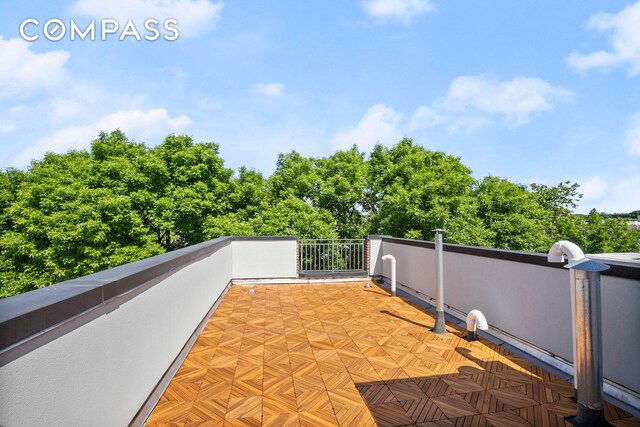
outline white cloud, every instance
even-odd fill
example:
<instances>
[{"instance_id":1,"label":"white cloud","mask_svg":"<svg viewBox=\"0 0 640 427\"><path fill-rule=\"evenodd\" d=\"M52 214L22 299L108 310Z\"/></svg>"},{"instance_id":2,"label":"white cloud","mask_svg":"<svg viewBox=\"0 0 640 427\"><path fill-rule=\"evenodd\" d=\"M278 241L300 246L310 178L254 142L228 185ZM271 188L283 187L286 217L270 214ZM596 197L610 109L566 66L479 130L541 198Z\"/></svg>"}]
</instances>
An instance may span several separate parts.
<instances>
[{"instance_id":1,"label":"white cloud","mask_svg":"<svg viewBox=\"0 0 640 427\"><path fill-rule=\"evenodd\" d=\"M429 106L421 106L415 111L408 125L409 130L425 129L444 125L450 133L465 131L470 133L488 126L496 120L502 121L509 126L516 127L524 124L531 120L533 116L553 109L557 103L570 100L573 96L571 92L563 88L554 86L540 78L520 77L509 80L500 80L484 75L477 76L459 76L452 81L445 95Z\"/></svg>"},{"instance_id":2,"label":"white cloud","mask_svg":"<svg viewBox=\"0 0 640 427\"><path fill-rule=\"evenodd\" d=\"M631 173L623 178L614 180L610 179L607 181L597 176L589 179L581 185L579 191L584 194L577 211L585 214L594 209L600 212L614 213L615 212L630 212L640 208L640 202L636 196L640 187L640 174L636 173Z\"/></svg>"},{"instance_id":3,"label":"white cloud","mask_svg":"<svg viewBox=\"0 0 640 427\"><path fill-rule=\"evenodd\" d=\"M415 112L409 122L408 129L412 131L415 130L431 128L445 123L447 120L447 118L434 109L426 106L420 106Z\"/></svg>"},{"instance_id":4,"label":"white cloud","mask_svg":"<svg viewBox=\"0 0 640 427\"><path fill-rule=\"evenodd\" d=\"M356 144L362 149L370 149L377 141L394 142L402 137L401 128L405 127L410 132L442 126L451 134L463 131L470 133L486 127L497 121L501 121L509 126L516 127L528 122L536 115L553 109L558 102L570 100L573 95L569 91L538 78L520 77L505 81L494 79L480 74L480 76L461 76L453 80L445 95L428 106L419 106L407 122L401 123L401 115L392 109L382 104L375 105L366 112L357 125L333 136L331 143L333 148L344 149Z\"/></svg>"},{"instance_id":5,"label":"white cloud","mask_svg":"<svg viewBox=\"0 0 640 427\"><path fill-rule=\"evenodd\" d=\"M556 102L569 100L573 95L567 90L553 85L539 78L520 77L507 81L502 81L483 75L478 76L460 76L453 80L444 99L441 103L443 108L450 111L471 112L501 116L509 125L518 126L529 121L533 115L553 109Z\"/></svg>"},{"instance_id":6,"label":"white cloud","mask_svg":"<svg viewBox=\"0 0 640 427\"><path fill-rule=\"evenodd\" d=\"M220 18L221 12L224 5L222 2L213 3L207 0L113 0L109 1L77 0L71 8L71 12L83 16L88 16L99 19L104 18L115 18L124 24L129 19L133 20L136 25L142 25L147 18L154 18L161 21L171 18L178 20L178 28L181 36L189 37L201 34L215 27Z\"/></svg>"},{"instance_id":7,"label":"white cloud","mask_svg":"<svg viewBox=\"0 0 640 427\"><path fill-rule=\"evenodd\" d=\"M586 181L582 183L579 190L582 195L583 193L582 201L589 201L596 200L606 193L608 186L607 182L598 176L595 176L590 178Z\"/></svg>"},{"instance_id":8,"label":"white cloud","mask_svg":"<svg viewBox=\"0 0 640 427\"><path fill-rule=\"evenodd\" d=\"M491 121L487 118L479 116L468 116L462 115L457 117L453 117L447 125L447 129L449 134L455 134L463 131L469 134L479 130L488 126L491 124Z\"/></svg>"},{"instance_id":9,"label":"white cloud","mask_svg":"<svg viewBox=\"0 0 640 427\"><path fill-rule=\"evenodd\" d=\"M636 156L640 156L640 111L630 118L630 125L625 134L625 144L628 146L630 154Z\"/></svg>"},{"instance_id":10,"label":"white cloud","mask_svg":"<svg viewBox=\"0 0 640 427\"><path fill-rule=\"evenodd\" d=\"M103 116L93 123L67 127L59 130L52 135L40 140L33 146L20 153L13 161L13 165L19 167L27 165L32 159L41 157L47 152L63 153L67 151L88 148L92 140L96 138L100 131L112 131L119 128L132 139L161 138L168 133L180 131L192 123L191 119L184 115L170 117L166 109L158 108L145 110L124 110Z\"/></svg>"},{"instance_id":11,"label":"white cloud","mask_svg":"<svg viewBox=\"0 0 640 427\"><path fill-rule=\"evenodd\" d=\"M17 128L17 122L26 115L29 109L23 104L19 104L21 105L16 105L2 112L0 116L0 134L10 134L15 132Z\"/></svg>"},{"instance_id":12,"label":"white cloud","mask_svg":"<svg viewBox=\"0 0 640 427\"><path fill-rule=\"evenodd\" d=\"M14 123L4 119L0 119L0 134L7 134L12 133L15 131L16 127Z\"/></svg>"},{"instance_id":13,"label":"white cloud","mask_svg":"<svg viewBox=\"0 0 640 427\"><path fill-rule=\"evenodd\" d=\"M626 66L630 67L628 72L631 77L640 74L640 31L638 31L640 20L640 0L638 2L625 8L616 14L600 13L593 15L587 24L587 29L610 33L611 50L601 50L587 54L583 54L573 50L565 60L570 66L580 71L596 68L606 68Z\"/></svg>"},{"instance_id":14,"label":"white cloud","mask_svg":"<svg viewBox=\"0 0 640 427\"><path fill-rule=\"evenodd\" d=\"M268 83L257 83L253 85L251 89L253 93L261 95L272 98L277 97L282 95L284 91L284 84L276 82L272 82Z\"/></svg>"},{"instance_id":15,"label":"white cloud","mask_svg":"<svg viewBox=\"0 0 640 427\"><path fill-rule=\"evenodd\" d=\"M435 6L428 0L366 0L361 3L366 14L370 17L375 19L390 20L395 20L406 24L410 23L411 19L415 17L435 10Z\"/></svg>"},{"instance_id":16,"label":"white cloud","mask_svg":"<svg viewBox=\"0 0 640 427\"><path fill-rule=\"evenodd\" d=\"M212 101L208 99L204 98L199 101L198 102L197 104L201 109L209 111L216 111L221 110L223 109L223 105L221 103Z\"/></svg>"},{"instance_id":17,"label":"white cloud","mask_svg":"<svg viewBox=\"0 0 640 427\"><path fill-rule=\"evenodd\" d=\"M403 136L398 127L401 117L396 111L382 104L376 104L367 110L357 125L350 129L341 131L332 137L330 141L331 146L335 149L348 149L355 143L359 149L367 151L371 149L377 142L390 144L398 141Z\"/></svg>"},{"instance_id":18,"label":"white cloud","mask_svg":"<svg viewBox=\"0 0 640 427\"><path fill-rule=\"evenodd\" d=\"M0 35L0 98L23 98L43 90L48 91L58 87L67 80L67 71L65 65L70 56L68 52L59 50L42 53L33 52L31 48L32 44L20 39L3 40Z\"/></svg>"}]
</instances>

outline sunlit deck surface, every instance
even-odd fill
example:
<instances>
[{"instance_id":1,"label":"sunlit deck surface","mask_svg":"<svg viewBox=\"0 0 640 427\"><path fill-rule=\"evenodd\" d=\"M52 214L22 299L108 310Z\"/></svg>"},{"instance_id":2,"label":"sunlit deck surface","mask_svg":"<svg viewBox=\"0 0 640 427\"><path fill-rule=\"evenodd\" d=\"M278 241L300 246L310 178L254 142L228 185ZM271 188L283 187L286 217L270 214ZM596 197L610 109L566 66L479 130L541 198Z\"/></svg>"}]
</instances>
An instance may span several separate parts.
<instances>
[{"instance_id":1,"label":"sunlit deck surface","mask_svg":"<svg viewBox=\"0 0 640 427\"><path fill-rule=\"evenodd\" d=\"M575 414L576 404L571 400L573 385L488 341L468 342L461 338L467 332L448 324L449 333L436 335L428 331L435 324L431 312L401 297L391 298L385 290L373 284L371 289L364 289L364 282L328 284L233 286L217 308L148 420L147 425L217 425L319 426L330 425L353 426L391 426L406 425L429 426L566 426L563 416ZM640 420L607 403L605 417L615 425L640 425Z\"/></svg>"}]
</instances>

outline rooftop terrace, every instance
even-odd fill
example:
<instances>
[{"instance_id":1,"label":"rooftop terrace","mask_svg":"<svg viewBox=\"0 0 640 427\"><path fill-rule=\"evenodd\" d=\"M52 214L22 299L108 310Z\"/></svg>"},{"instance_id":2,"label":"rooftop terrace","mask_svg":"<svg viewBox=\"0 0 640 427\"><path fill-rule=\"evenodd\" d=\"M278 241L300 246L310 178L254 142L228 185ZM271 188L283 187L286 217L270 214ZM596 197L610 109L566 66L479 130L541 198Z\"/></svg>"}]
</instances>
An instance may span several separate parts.
<instances>
[{"instance_id":1,"label":"rooftop terrace","mask_svg":"<svg viewBox=\"0 0 640 427\"><path fill-rule=\"evenodd\" d=\"M467 331L451 324L446 334L433 334L434 318L425 308L400 297L389 298L388 291L374 285L366 290L362 282L304 285L281 284L252 287L256 294L249 294L247 286L232 286L208 322L149 418L147 426L191 424L207 421L207 425L334 426L456 425L461 426L565 426L564 416L575 414L572 384L487 340L468 342L461 338ZM615 425L632 425L640 420L607 403L606 416Z\"/></svg>"},{"instance_id":2,"label":"rooftop terrace","mask_svg":"<svg viewBox=\"0 0 640 427\"><path fill-rule=\"evenodd\" d=\"M334 280L309 278L309 253L327 259L352 250L337 244L315 252L305 252L297 237L224 237L0 301L0 426L45 425L49 426L200 425L497 425L565 425L562 416L576 414L576 404L568 398L573 394L571 295L568 270L561 264L549 264L546 255L454 245L444 245L444 306L447 317L447 334L434 334L428 330L434 325L432 304L436 291L434 243L428 242L369 235L362 244L362 265L348 264L347 276ZM611 403L605 406L605 418L616 425L639 425L640 405L640 321L640 265L606 260L611 268L601 274L604 393ZM465 314L480 309L490 324L481 341L471 342L462 339ZM381 259L390 254L397 260L398 297L391 297L387 288L376 285L376 281L390 281L389 262Z\"/></svg>"}]
</instances>

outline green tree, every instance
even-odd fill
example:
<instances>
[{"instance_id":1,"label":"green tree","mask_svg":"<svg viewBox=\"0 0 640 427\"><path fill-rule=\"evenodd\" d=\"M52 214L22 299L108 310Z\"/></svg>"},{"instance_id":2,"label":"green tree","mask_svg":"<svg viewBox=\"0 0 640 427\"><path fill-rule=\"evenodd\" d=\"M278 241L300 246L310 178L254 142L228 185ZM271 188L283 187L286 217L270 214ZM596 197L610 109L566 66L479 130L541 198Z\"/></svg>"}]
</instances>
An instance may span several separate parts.
<instances>
[{"instance_id":1,"label":"green tree","mask_svg":"<svg viewBox=\"0 0 640 427\"><path fill-rule=\"evenodd\" d=\"M218 145L214 143L194 143L191 137L170 135L162 143L149 151L150 161L146 164L151 168L156 168L156 179L153 194L154 200L144 200L149 203L147 214L148 226L155 233L157 240L167 251L203 241L206 235L205 228L205 221L208 217L221 215L226 212L228 202L227 198L232 170L223 167L223 161L218 154Z\"/></svg>"},{"instance_id":2,"label":"green tree","mask_svg":"<svg viewBox=\"0 0 640 427\"><path fill-rule=\"evenodd\" d=\"M275 199L280 200L286 199L289 196L293 196L303 200L310 201L315 190L314 185L317 181L313 163L313 159L306 158L295 150L287 154L279 154L275 171L269 179L269 184L271 196Z\"/></svg>"},{"instance_id":3,"label":"green tree","mask_svg":"<svg viewBox=\"0 0 640 427\"><path fill-rule=\"evenodd\" d=\"M315 181L311 187L315 190L311 197L314 206L321 210L326 210L333 216L337 235L342 238L350 238L359 237L365 234L364 223L365 213L363 209L364 197L367 181L367 164L364 159L364 155L354 146L349 150L339 151L328 157L315 160Z\"/></svg>"},{"instance_id":4,"label":"green tree","mask_svg":"<svg viewBox=\"0 0 640 427\"><path fill-rule=\"evenodd\" d=\"M17 191L15 199L6 210L6 215L12 219L0 237L0 257L2 265L0 280L3 296L15 294L150 256L161 252L161 248L153 243L140 218L132 208L131 198L103 188L93 188L89 185L92 180L92 160L88 152L71 152L64 155L48 154L41 160L32 163Z\"/></svg>"},{"instance_id":5,"label":"green tree","mask_svg":"<svg viewBox=\"0 0 640 427\"><path fill-rule=\"evenodd\" d=\"M621 218L607 218L593 209L586 217L575 215L570 223L571 227L565 227L566 239L572 241L580 246L585 253L640 252L640 233L634 230L630 230L627 225L625 220Z\"/></svg>"},{"instance_id":6,"label":"green tree","mask_svg":"<svg viewBox=\"0 0 640 427\"><path fill-rule=\"evenodd\" d=\"M302 238L333 238L337 237L334 230L335 226L335 220L327 210L318 210L303 200L290 196L285 199L276 202L259 213L256 217L252 218L249 222L258 235L276 236L281 235L296 235Z\"/></svg>"},{"instance_id":7,"label":"green tree","mask_svg":"<svg viewBox=\"0 0 640 427\"><path fill-rule=\"evenodd\" d=\"M541 205L539 197L524 186L497 177L489 176L481 181L475 190L475 194L479 205L478 215L492 235L491 241L492 247L507 249L529 251L546 251L553 242L547 226L551 214Z\"/></svg>"},{"instance_id":8,"label":"green tree","mask_svg":"<svg viewBox=\"0 0 640 427\"><path fill-rule=\"evenodd\" d=\"M413 143L411 139L406 138L390 149L377 145L369 158L367 199L364 204L368 212L368 228L370 233L382 234L421 239L432 239L434 228L446 229L445 240L449 242L477 245L487 245L489 235L476 215L477 204L473 197L472 187L475 182L469 169L461 163L459 159L441 152L429 151Z\"/></svg>"}]
</instances>

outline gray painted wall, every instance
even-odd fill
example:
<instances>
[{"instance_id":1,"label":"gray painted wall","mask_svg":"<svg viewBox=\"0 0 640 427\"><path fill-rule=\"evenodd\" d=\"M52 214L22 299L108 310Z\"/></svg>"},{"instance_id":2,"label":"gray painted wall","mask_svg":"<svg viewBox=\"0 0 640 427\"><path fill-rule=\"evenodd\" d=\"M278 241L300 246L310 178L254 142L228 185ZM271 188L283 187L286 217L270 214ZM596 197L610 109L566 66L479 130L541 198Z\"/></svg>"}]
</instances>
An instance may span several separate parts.
<instances>
[{"instance_id":1,"label":"gray painted wall","mask_svg":"<svg viewBox=\"0 0 640 427\"><path fill-rule=\"evenodd\" d=\"M297 240L242 240L234 241L232 245L233 251L233 279L239 279L274 278L293 278L297 277L296 255L297 245Z\"/></svg>"},{"instance_id":2,"label":"gray painted wall","mask_svg":"<svg viewBox=\"0 0 640 427\"><path fill-rule=\"evenodd\" d=\"M382 238L378 236L369 236L370 247L369 262L369 276L377 276L382 275L382 264L380 259L382 255L380 253L382 246Z\"/></svg>"},{"instance_id":3,"label":"gray painted wall","mask_svg":"<svg viewBox=\"0 0 640 427\"><path fill-rule=\"evenodd\" d=\"M444 304L465 313L478 308L486 317L490 325L508 333L567 360L572 360L570 291L568 270L444 251ZM601 279L604 362L604 374L606 378L636 392L640 393L640 370L637 365L640 352L640 316L637 311L640 304L640 281L603 275ZM435 298L435 250L383 241L380 256L391 253L397 260L397 281L432 298ZM383 274L388 278L390 274L389 266L385 264Z\"/></svg>"},{"instance_id":4,"label":"gray painted wall","mask_svg":"<svg viewBox=\"0 0 640 427\"><path fill-rule=\"evenodd\" d=\"M0 425L4 427L33 425L60 426L123 426L129 424L209 310L233 278L296 277L296 239L235 240L205 258L168 273L156 280L115 298L63 324L57 325L46 332L4 351L0 359Z\"/></svg>"},{"instance_id":5,"label":"gray painted wall","mask_svg":"<svg viewBox=\"0 0 640 427\"><path fill-rule=\"evenodd\" d=\"M45 425L50 426L90 425L95 426L125 426L130 422L202 319L225 288L231 278L231 246L226 246L202 260L186 266L130 299L126 295L112 299L96 313L85 313L91 320L0 368L0 425L7 426Z\"/></svg>"}]
</instances>

